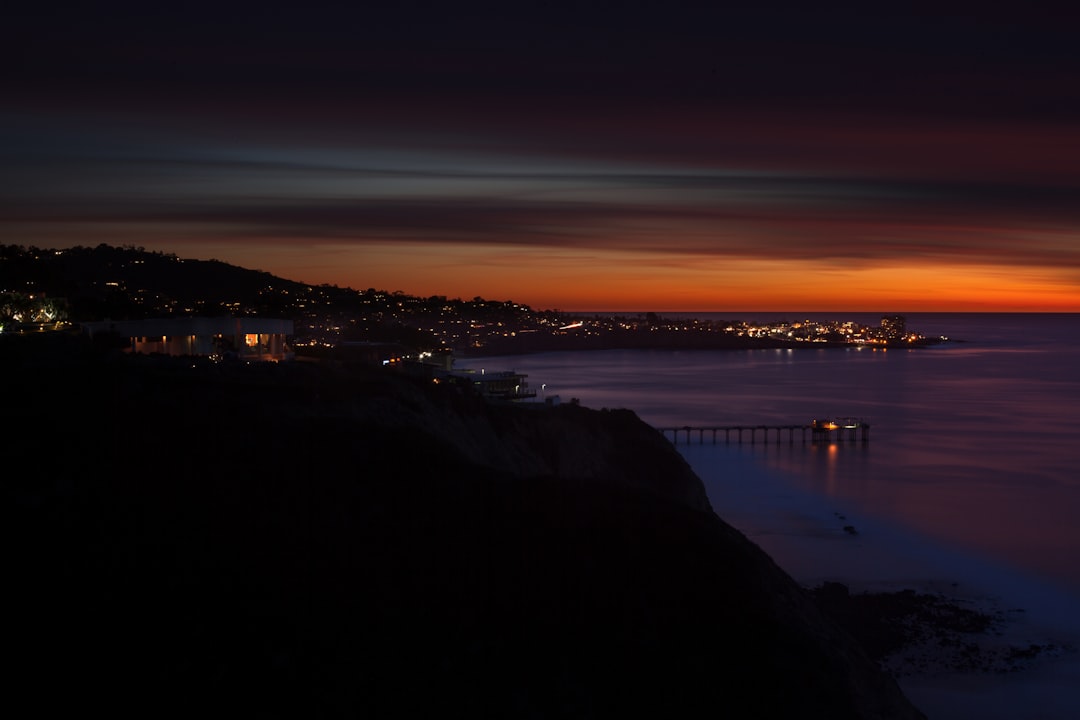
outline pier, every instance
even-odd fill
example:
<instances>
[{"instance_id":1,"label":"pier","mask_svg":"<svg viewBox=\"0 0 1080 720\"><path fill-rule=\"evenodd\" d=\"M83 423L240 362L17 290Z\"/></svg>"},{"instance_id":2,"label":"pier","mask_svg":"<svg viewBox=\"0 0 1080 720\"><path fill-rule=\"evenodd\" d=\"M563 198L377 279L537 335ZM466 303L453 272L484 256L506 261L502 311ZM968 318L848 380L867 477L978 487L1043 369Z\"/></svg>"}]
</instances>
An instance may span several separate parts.
<instances>
[{"instance_id":1,"label":"pier","mask_svg":"<svg viewBox=\"0 0 1080 720\"><path fill-rule=\"evenodd\" d=\"M680 435L685 434L685 444L692 444L696 436L697 444L703 444L710 439L713 445L719 442L732 443L757 443L760 435L760 442L768 444L772 438L775 444L781 444L786 436L788 444L814 442L869 442L870 425L862 421L853 419L825 420L814 419L808 424L774 425L735 425L664 427L656 428L666 437L670 437L674 444L679 444Z\"/></svg>"}]
</instances>

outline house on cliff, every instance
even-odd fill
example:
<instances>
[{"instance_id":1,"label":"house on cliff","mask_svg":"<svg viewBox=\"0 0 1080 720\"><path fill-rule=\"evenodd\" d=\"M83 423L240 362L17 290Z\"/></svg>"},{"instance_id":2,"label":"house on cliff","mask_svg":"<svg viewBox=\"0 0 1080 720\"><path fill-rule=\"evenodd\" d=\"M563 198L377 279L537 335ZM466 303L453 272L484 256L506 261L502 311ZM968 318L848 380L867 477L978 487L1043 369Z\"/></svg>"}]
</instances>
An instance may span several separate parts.
<instances>
[{"instance_id":1,"label":"house on cliff","mask_svg":"<svg viewBox=\"0 0 1080 720\"><path fill-rule=\"evenodd\" d=\"M82 331L90 336L107 333L128 339L128 350L133 353L150 354L234 357L246 361L269 361L274 362L293 359L293 353L286 340L294 331L293 321L284 319L245 317L218 317L210 318L190 317L140 320L90 322L82 324Z\"/></svg>"},{"instance_id":2,"label":"house on cliff","mask_svg":"<svg viewBox=\"0 0 1080 720\"><path fill-rule=\"evenodd\" d=\"M457 370L438 373L436 377L459 386L469 389L488 400L503 402L523 401L535 398L536 392L530 389L526 379L528 375L512 371L499 371L488 373L482 370L477 374L475 370Z\"/></svg>"}]
</instances>

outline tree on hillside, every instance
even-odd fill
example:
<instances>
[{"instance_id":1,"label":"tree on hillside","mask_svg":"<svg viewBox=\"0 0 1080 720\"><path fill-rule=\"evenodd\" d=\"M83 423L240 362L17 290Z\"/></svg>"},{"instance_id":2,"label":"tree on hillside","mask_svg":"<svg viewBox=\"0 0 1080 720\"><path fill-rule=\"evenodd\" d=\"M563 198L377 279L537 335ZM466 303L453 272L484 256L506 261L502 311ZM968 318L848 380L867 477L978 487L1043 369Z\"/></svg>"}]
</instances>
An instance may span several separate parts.
<instances>
[{"instance_id":1,"label":"tree on hillside","mask_svg":"<svg viewBox=\"0 0 1080 720\"><path fill-rule=\"evenodd\" d=\"M9 323L51 323L66 320L68 316L67 302L63 299L29 295L22 293L0 293L0 321L5 325Z\"/></svg>"},{"instance_id":2,"label":"tree on hillside","mask_svg":"<svg viewBox=\"0 0 1080 720\"><path fill-rule=\"evenodd\" d=\"M6 293L0 294L0 317L5 323L10 322L14 323L29 322L29 318L33 312L34 307L32 298L27 294L14 292L16 293Z\"/></svg>"}]
</instances>

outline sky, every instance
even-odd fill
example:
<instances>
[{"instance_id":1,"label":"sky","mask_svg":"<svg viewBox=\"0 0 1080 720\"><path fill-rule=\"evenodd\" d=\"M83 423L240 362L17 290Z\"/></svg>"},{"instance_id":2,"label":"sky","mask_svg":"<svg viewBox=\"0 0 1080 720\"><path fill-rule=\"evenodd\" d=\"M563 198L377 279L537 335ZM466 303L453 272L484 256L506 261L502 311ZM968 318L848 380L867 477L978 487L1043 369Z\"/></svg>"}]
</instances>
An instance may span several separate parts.
<instances>
[{"instance_id":1,"label":"sky","mask_svg":"<svg viewBox=\"0 0 1080 720\"><path fill-rule=\"evenodd\" d=\"M303 282L467 298L477 296L569 311L1080 311L1080 43L1075 42L1076 13L1016 3L970 7L851 4L507 3L273 4L51 3L7 11L0 65L0 243L52 248L108 243L227 262Z\"/></svg>"}]
</instances>

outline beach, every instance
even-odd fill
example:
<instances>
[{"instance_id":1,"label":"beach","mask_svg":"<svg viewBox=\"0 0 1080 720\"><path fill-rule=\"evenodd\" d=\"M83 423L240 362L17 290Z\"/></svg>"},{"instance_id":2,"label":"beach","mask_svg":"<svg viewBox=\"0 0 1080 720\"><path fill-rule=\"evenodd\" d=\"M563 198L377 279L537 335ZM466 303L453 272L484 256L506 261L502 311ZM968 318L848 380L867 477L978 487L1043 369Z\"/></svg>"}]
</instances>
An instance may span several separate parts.
<instances>
[{"instance_id":1,"label":"beach","mask_svg":"<svg viewBox=\"0 0 1080 720\"><path fill-rule=\"evenodd\" d=\"M800 491L781 474L767 470L746 450L708 444L679 446L680 452L703 481L716 513L761 547L800 584L811 589L829 581L843 584L853 593L893 593L905 590L941 597L953 606L984 613L995 619L989 630L977 633L928 632L928 637L882 663L893 672L905 693L932 720L968 718L1061 720L1080 717L1080 621L1075 617L1076 602L1069 593L1030 576L949 547L856 510L841 501Z\"/></svg>"}]
</instances>

